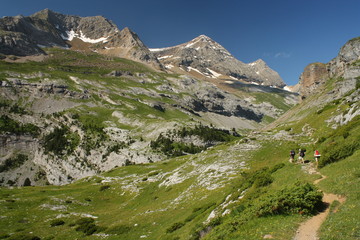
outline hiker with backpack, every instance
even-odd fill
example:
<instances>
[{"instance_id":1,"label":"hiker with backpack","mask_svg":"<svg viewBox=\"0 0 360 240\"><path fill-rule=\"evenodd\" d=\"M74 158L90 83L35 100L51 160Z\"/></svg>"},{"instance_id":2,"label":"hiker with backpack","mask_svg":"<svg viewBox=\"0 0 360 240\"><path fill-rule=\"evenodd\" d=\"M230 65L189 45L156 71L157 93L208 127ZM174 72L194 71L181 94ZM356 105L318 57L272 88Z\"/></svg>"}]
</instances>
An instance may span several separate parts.
<instances>
[{"instance_id":1,"label":"hiker with backpack","mask_svg":"<svg viewBox=\"0 0 360 240\"><path fill-rule=\"evenodd\" d=\"M304 160L306 150L300 149L299 150L299 154L298 161L300 161L303 165L305 163Z\"/></svg>"},{"instance_id":2,"label":"hiker with backpack","mask_svg":"<svg viewBox=\"0 0 360 240\"><path fill-rule=\"evenodd\" d=\"M296 151L292 150L290 152L290 157L289 162L293 163L294 162L295 152Z\"/></svg>"}]
</instances>

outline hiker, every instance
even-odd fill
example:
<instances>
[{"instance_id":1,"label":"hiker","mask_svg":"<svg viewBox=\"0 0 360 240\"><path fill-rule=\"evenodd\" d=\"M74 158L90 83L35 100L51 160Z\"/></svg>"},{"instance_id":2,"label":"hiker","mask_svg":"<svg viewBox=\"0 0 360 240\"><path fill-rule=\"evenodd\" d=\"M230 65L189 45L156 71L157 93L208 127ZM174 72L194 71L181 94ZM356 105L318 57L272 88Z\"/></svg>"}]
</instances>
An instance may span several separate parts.
<instances>
[{"instance_id":1,"label":"hiker","mask_svg":"<svg viewBox=\"0 0 360 240\"><path fill-rule=\"evenodd\" d=\"M295 152L296 151L292 150L290 152L290 158L289 160L292 164L294 162Z\"/></svg>"},{"instance_id":2,"label":"hiker","mask_svg":"<svg viewBox=\"0 0 360 240\"><path fill-rule=\"evenodd\" d=\"M302 163L304 164L305 151L307 150L305 150L299 149L299 156L298 160Z\"/></svg>"},{"instance_id":3,"label":"hiker","mask_svg":"<svg viewBox=\"0 0 360 240\"><path fill-rule=\"evenodd\" d=\"M318 165L319 159L321 156L321 155L318 150L315 150L314 155L316 163L316 168L318 168Z\"/></svg>"}]
</instances>

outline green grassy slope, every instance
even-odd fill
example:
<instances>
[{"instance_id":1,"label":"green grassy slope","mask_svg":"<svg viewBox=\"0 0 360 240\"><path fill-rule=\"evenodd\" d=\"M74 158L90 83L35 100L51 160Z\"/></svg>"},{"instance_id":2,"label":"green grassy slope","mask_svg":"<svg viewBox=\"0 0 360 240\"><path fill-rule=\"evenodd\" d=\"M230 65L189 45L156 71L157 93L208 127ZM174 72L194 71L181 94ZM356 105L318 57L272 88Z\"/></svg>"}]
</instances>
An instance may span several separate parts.
<instances>
[{"instance_id":1,"label":"green grassy slope","mask_svg":"<svg viewBox=\"0 0 360 240\"><path fill-rule=\"evenodd\" d=\"M293 142L259 140L255 142L243 143L246 141L238 140L234 142L218 146L196 155L176 158L163 162L145 165L137 165L120 168L96 177L91 177L66 186L29 187L13 189L1 188L1 194L0 227L3 236L23 235L29 232L44 239L101 239L103 235L108 239L135 239L145 235L147 239L196 239L200 231L212 225L219 225L206 238L212 239L218 235L233 236L240 239L258 239L266 234L271 234L279 239L284 239L293 234L298 224L305 217L297 212L250 218L244 223L237 223L237 219L242 217L242 208L256 209L258 205L251 207L252 202L256 201L266 203L272 199L271 193L294 187L298 183L312 182L318 176L309 176L302 171L300 166L288 163L287 150L293 146ZM80 231L76 231L76 221L86 216L94 219L97 231L89 236ZM262 174L254 178L259 183L249 183L247 178L257 170L261 170L265 165L273 171L269 174L271 181L261 185ZM207 225L206 221L213 209L220 216L227 209L233 212L219 220L214 220ZM55 219L62 220L64 224L57 226L51 226ZM254 145L258 147L251 150L246 148ZM258 226L257 231L253 231L253 226ZM248 211L249 216L255 214ZM278 224L284 221L288 224ZM235 223L236 230L232 232Z\"/></svg>"},{"instance_id":2,"label":"green grassy slope","mask_svg":"<svg viewBox=\"0 0 360 240\"><path fill-rule=\"evenodd\" d=\"M63 186L0 188L0 239L189 239L262 239L267 236L276 239L292 239L299 225L322 209L321 200L321 191L343 195L347 199L343 205L334 203L329 217L320 230L320 239L356 239L359 235L360 200L358 191L360 170L359 157L360 118L355 118L343 126L333 129L334 121L328 122L335 115L344 117L357 103L348 98L359 93L355 90L342 98L320 106L311 104L312 98L292 109L292 116L276 123L277 127L266 132L252 133L223 144L209 148L201 153L168 159L161 162L122 167ZM98 97L99 105L95 106L83 104L79 107L68 110L80 124L100 126L111 121L119 127L141 133L141 128L112 119L113 110L121 111L125 117L142 118L148 127L153 122L192 121L188 115L176 110L161 112L137 101L134 96L110 95L111 100L128 104L114 105ZM163 74L151 72L136 63L119 60L125 69L135 68L139 72L145 72L157 81L144 83L130 81L126 78L104 77L106 66L84 68L76 66L76 53L64 51L69 60L66 69L55 70L63 63L55 62L45 74L56 74L70 85L74 91L81 91L78 86L65 72L70 71L71 75L98 85L88 84L87 87L122 88L140 87L152 90L163 80ZM315 187L312 183L319 178L319 174L308 174L307 167L314 162L312 154L316 148L321 152L320 172L328 177ZM288 162L289 150L306 148L308 163L301 165ZM21 69L26 73L43 68L42 63L25 63ZM9 71L17 71L16 65L1 63ZM100 58L96 55L82 60L91 65L92 58ZM149 99L148 95L140 96L141 100ZM77 100L86 103L90 100Z\"/></svg>"}]
</instances>

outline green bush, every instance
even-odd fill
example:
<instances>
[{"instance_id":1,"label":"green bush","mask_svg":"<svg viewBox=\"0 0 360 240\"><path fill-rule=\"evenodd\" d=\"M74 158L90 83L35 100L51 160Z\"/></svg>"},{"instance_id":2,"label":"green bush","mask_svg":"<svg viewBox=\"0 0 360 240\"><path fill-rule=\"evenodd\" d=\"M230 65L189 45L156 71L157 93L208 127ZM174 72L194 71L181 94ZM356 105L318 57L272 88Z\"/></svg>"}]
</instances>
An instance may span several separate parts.
<instances>
[{"instance_id":1,"label":"green bush","mask_svg":"<svg viewBox=\"0 0 360 240\"><path fill-rule=\"evenodd\" d=\"M62 126L57 128L56 128L50 133L43 138L43 144L46 152L52 152L57 155L60 155L69 154L75 150L75 148L79 145L80 141L80 136L76 133L75 132L71 132L67 126Z\"/></svg>"},{"instance_id":2,"label":"green bush","mask_svg":"<svg viewBox=\"0 0 360 240\"><path fill-rule=\"evenodd\" d=\"M257 175L255 179L253 184L256 188L261 187L267 186L271 184L273 182L273 178L269 172L262 172L262 173Z\"/></svg>"},{"instance_id":3,"label":"green bush","mask_svg":"<svg viewBox=\"0 0 360 240\"><path fill-rule=\"evenodd\" d=\"M159 136L155 141L151 141L150 146L152 149L159 150L168 156L174 157L179 156L186 154L193 154L198 153L217 142L224 142L231 141L235 137L241 136L235 132L231 133L227 130L219 129L199 124L193 128L188 128L184 127L180 130L176 130L168 131L165 135L161 134ZM189 137L192 136L196 136L205 142L206 146L197 146L192 143L186 143L179 141L175 141L174 139Z\"/></svg>"},{"instance_id":4,"label":"green bush","mask_svg":"<svg viewBox=\"0 0 360 240\"><path fill-rule=\"evenodd\" d=\"M185 222L189 222L209 209L217 205L215 204L217 203L211 203L207 204L201 207L195 208L193 209L192 214L188 216L185 220Z\"/></svg>"},{"instance_id":5,"label":"green bush","mask_svg":"<svg viewBox=\"0 0 360 240\"><path fill-rule=\"evenodd\" d=\"M269 170L271 174L272 173L273 173L280 169L284 167L286 165L284 163L280 163L278 164L277 164L274 166Z\"/></svg>"},{"instance_id":6,"label":"green bush","mask_svg":"<svg viewBox=\"0 0 360 240\"><path fill-rule=\"evenodd\" d=\"M27 113L25 109L16 104L12 105L14 106L11 106L9 111L12 113L21 114L25 114Z\"/></svg>"},{"instance_id":7,"label":"green bush","mask_svg":"<svg viewBox=\"0 0 360 240\"><path fill-rule=\"evenodd\" d=\"M6 159L4 163L1 165L0 166L0 173L3 172L9 171L9 170L17 168L24 164L28 159L28 156L23 154L18 154L17 156L12 158Z\"/></svg>"},{"instance_id":8,"label":"green bush","mask_svg":"<svg viewBox=\"0 0 360 240\"><path fill-rule=\"evenodd\" d=\"M201 124L199 124L194 127L196 128L189 129L184 127L180 130L177 131L177 135L181 137L192 136L196 136L200 137L203 141L211 141L209 142L216 141L223 142L230 141L232 137L231 138L232 135L236 136L240 136L235 132L235 130L233 134L230 133L230 131L222 129L215 128L211 126L205 126Z\"/></svg>"},{"instance_id":9,"label":"green bush","mask_svg":"<svg viewBox=\"0 0 360 240\"><path fill-rule=\"evenodd\" d=\"M322 206L322 200L323 194L316 189L313 185L308 183L302 184L298 184L270 194L260 197L254 204L251 210L257 217L261 217L266 216L283 214L287 215L292 214L313 214L317 212Z\"/></svg>"},{"instance_id":10,"label":"green bush","mask_svg":"<svg viewBox=\"0 0 360 240\"><path fill-rule=\"evenodd\" d=\"M273 182L273 178L271 175L272 172L271 172L269 168L265 168L252 172L243 172L242 175L245 179L242 184L242 188L246 189L247 188L251 188L249 187L254 186L256 188L263 187L269 185Z\"/></svg>"},{"instance_id":11,"label":"green bush","mask_svg":"<svg viewBox=\"0 0 360 240\"><path fill-rule=\"evenodd\" d=\"M37 236L32 235L27 233L18 233L16 234L15 234L9 237L8 240L41 240L41 238Z\"/></svg>"},{"instance_id":12,"label":"green bush","mask_svg":"<svg viewBox=\"0 0 360 240\"><path fill-rule=\"evenodd\" d=\"M181 228L186 224L182 222L178 222L176 223L175 223L168 228L166 230L167 233L171 233Z\"/></svg>"},{"instance_id":13,"label":"green bush","mask_svg":"<svg viewBox=\"0 0 360 240\"><path fill-rule=\"evenodd\" d=\"M50 221L50 225L51 227L60 226L66 224L64 223L66 222L61 219L52 219L54 220Z\"/></svg>"},{"instance_id":14,"label":"green bush","mask_svg":"<svg viewBox=\"0 0 360 240\"><path fill-rule=\"evenodd\" d=\"M324 153L320 159L319 162L319 167L323 167L328 164L335 162L336 162L352 155L356 150L360 149L360 137L357 138L357 139L335 142L330 143L323 151Z\"/></svg>"},{"instance_id":15,"label":"green bush","mask_svg":"<svg viewBox=\"0 0 360 240\"><path fill-rule=\"evenodd\" d=\"M131 231L132 229L132 227L127 225L116 225L111 227L106 230L106 233L110 234L114 234L119 235L125 234Z\"/></svg>"},{"instance_id":16,"label":"green bush","mask_svg":"<svg viewBox=\"0 0 360 240\"><path fill-rule=\"evenodd\" d=\"M35 126L35 125L30 123L24 124L22 124L12 119L5 115L2 115L0 118L0 133L7 133L7 132L18 135L25 134L29 134L35 137L39 135L40 131L39 127Z\"/></svg>"},{"instance_id":17,"label":"green bush","mask_svg":"<svg viewBox=\"0 0 360 240\"><path fill-rule=\"evenodd\" d=\"M64 126L61 128L55 128L53 132L50 133L44 137L44 147L47 153L48 152L52 152L58 155L62 155L64 150L65 150L68 142L67 141L66 134L68 134L68 128Z\"/></svg>"},{"instance_id":18,"label":"green bush","mask_svg":"<svg viewBox=\"0 0 360 240\"><path fill-rule=\"evenodd\" d=\"M7 239L11 236L9 234L0 234L0 239Z\"/></svg>"},{"instance_id":19,"label":"green bush","mask_svg":"<svg viewBox=\"0 0 360 240\"><path fill-rule=\"evenodd\" d=\"M110 185L104 185L100 187L99 191L104 191L110 188Z\"/></svg>"},{"instance_id":20,"label":"green bush","mask_svg":"<svg viewBox=\"0 0 360 240\"><path fill-rule=\"evenodd\" d=\"M91 235L98 231L99 231L100 228L94 223L94 220L95 219L86 217L87 218L82 218L77 220L75 223L77 226L75 230L77 231L81 231L82 232L86 235Z\"/></svg>"},{"instance_id":21,"label":"green bush","mask_svg":"<svg viewBox=\"0 0 360 240\"><path fill-rule=\"evenodd\" d=\"M193 154L201 152L201 151L206 149L206 147L200 146L195 146L193 143L187 144L180 142L176 142L170 138L164 137L161 133L158 138L154 141L151 141L150 146L152 149L156 149L161 151L163 153L168 156L174 157L177 156L181 156L187 153Z\"/></svg>"}]
</instances>

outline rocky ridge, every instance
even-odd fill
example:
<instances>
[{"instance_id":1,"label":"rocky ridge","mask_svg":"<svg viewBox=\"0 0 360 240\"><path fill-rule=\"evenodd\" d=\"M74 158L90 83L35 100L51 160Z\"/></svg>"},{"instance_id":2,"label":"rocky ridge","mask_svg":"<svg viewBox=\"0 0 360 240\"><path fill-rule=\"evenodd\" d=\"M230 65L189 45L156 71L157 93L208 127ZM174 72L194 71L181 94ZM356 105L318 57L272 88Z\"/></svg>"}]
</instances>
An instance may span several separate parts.
<instances>
[{"instance_id":1,"label":"rocky ridge","mask_svg":"<svg viewBox=\"0 0 360 240\"><path fill-rule=\"evenodd\" d=\"M342 80L337 82L337 86L334 91L334 92L329 95L333 96L331 99L337 98L341 96L345 93L355 88L356 83L360 74L359 62L360 58L360 38L355 38L350 40L345 44L341 48L337 56L328 63L314 63L310 64L306 67L300 77L299 84L299 92L301 96L306 97L318 92L322 91L324 85L330 79L334 79L341 78Z\"/></svg>"},{"instance_id":2,"label":"rocky ridge","mask_svg":"<svg viewBox=\"0 0 360 240\"><path fill-rule=\"evenodd\" d=\"M284 87L285 85L279 74L267 66L265 62L260 59L252 63L247 64L240 61L233 56L221 45L205 35L201 35L190 41L173 47L171 47L156 49L150 49L158 58L163 65L169 70L177 72L187 72L201 77L214 78L220 78L232 80L238 80L249 83L271 86Z\"/></svg>"},{"instance_id":3,"label":"rocky ridge","mask_svg":"<svg viewBox=\"0 0 360 240\"><path fill-rule=\"evenodd\" d=\"M125 57L133 60L142 62L156 68L161 69L161 65L153 54L148 49L134 32L127 28L120 31L116 25L107 19L101 16L87 17L72 16L54 12L47 8L28 17L21 16L11 17L4 17L0 19L0 53L8 55L26 56L40 54L44 54L43 47L59 47L85 50L89 50L112 56Z\"/></svg>"},{"instance_id":4,"label":"rocky ridge","mask_svg":"<svg viewBox=\"0 0 360 240\"><path fill-rule=\"evenodd\" d=\"M305 103L301 104L298 108L291 109L273 123L266 127L268 129L285 122L298 121L304 118L313 111L322 112L324 108L340 103L343 105L348 105L347 110L344 112L341 106L337 108L333 115L324 122L333 128L346 124L360 114L359 96L360 86L360 38L355 38L348 41L340 50L338 55L328 63L313 63L308 65L304 70L300 77L299 83L295 86L300 94L301 98ZM295 113L303 111L302 115Z\"/></svg>"}]
</instances>

